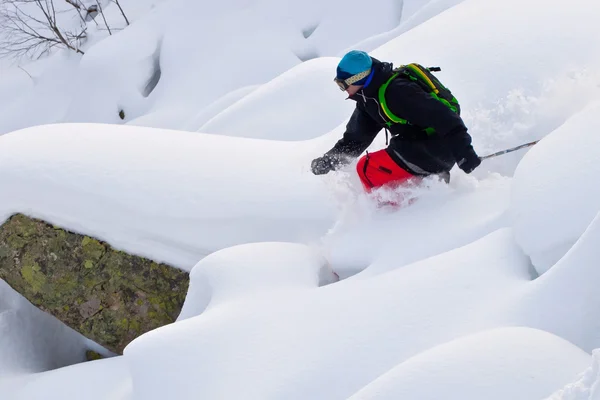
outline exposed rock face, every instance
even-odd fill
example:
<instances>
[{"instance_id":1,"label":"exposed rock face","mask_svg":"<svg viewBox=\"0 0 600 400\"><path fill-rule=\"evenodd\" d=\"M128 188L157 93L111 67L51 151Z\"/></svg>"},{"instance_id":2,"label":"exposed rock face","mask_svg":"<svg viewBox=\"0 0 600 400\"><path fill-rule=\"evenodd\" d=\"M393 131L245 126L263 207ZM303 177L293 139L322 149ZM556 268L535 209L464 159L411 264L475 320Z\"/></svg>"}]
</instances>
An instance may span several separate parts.
<instances>
[{"instance_id":1,"label":"exposed rock face","mask_svg":"<svg viewBox=\"0 0 600 400\"><path fill-rule=\"evenodd\" d=\"M175 321L183 304L187 291L189 280L188 274L181 270L140 257L130 255L113 249L107 244L90 237L76 234L17 213L0 227L0 277L37 307L53 315L70 327L112 351L121 354L125 346L135 338L148 331Z\"/></svg>"}]
</instances>

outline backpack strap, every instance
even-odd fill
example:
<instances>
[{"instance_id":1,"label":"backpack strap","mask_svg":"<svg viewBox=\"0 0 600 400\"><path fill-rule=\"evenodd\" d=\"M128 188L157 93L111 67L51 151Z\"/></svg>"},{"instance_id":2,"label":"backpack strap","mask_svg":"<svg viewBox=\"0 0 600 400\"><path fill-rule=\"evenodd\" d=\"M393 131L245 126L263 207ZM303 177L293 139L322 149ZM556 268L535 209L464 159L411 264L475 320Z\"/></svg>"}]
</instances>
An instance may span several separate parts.
<instances>
[{"instance_id":1,"label":"backpack strap","mask_svg":"<svg viewBox=\"0 0 600 400\"><path fill-rule=\"evenodd\" d=\"M378 96L382 110L389 120L386 124L390 128L394 123L403 124L410 124L410 122L394 114L388 106L385 97L385 93L388 87L394 79L401 75L405 76L418 84L433 97L444 104L454 112L460 114L460 110L457 99L451 95L450 91L443 86L436 78L430 78L431 73L425 73L420 65L413 63L410 64L401 66L393 71L395 72L379 89ZM428 135L435 133L435 128L426 128L425 131ZM432 71L438 71L442 69L437 67L427 68ZM452 99L449 102L445 97ZM442 95L441 91L445 92Z\"/></svg>"},{"instance_id":2,"label":"backpack strap","mask_svg":"<svg viewBox=\"0 0 600 400\"><path fill-rule=\"evenodd\" d=\"M415 75L411 75L408 71L406 72L410 79L417 79L417 82L422 84L436 100L440 101L454 112L460 114L460 108L458 101L446 87L435 77L429 71L441 71L441 68L437 67L425 68L415 63L411 63L405 67Z\"/></svg>"},{"instance_id":3,"label":"backpack strap","mask_svg":"<svg viewBox=\"0 0 600 400\"><path fill-rule=\"evenodd\" d=\"M411 63L406 66L409 70L413 72L418 78L416 79L421 79L421 81L426 83L430 90L432 92L436 95L438 95L440 91L432 81L415 63Z\"/></svg>"},{"instance_id":4,"label":"backpack strap","mask_svg":"<svg viewBox=\"0 0 600 400\"><path fill-rule=\"evenodd\" d=\"M388 118L391 121L387 123L388 127L395 123L404 124L408 124L408 121L399 117L392 112L389 108L386 101L385 97L385 93L387 88L394 79L400 75L400 72L397 72L391 76L379 89L378 95L380 103L384 113Z\"/></svg>"}]
</instances>

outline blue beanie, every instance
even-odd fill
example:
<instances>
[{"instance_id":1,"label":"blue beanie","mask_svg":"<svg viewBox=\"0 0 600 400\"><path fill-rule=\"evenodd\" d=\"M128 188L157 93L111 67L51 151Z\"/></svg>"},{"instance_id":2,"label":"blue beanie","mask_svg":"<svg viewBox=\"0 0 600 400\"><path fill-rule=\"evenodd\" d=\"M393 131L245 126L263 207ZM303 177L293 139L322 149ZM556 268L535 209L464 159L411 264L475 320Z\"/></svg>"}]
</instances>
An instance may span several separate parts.
<instances>
[{"instance_id":1,"label":"blue beanie","mask_svg":"<svg viewBox=\"0 0 600 400\"><path fill-rule=\"evenodd\" d=\"M352 76L370 69L373 63L371 57L366 52L362 51L352 50L343 57L338 65L337 69L336 78L342 80L347 79ZM355 83L355 85L361 85L366 82L367 78L364 79Z\"/></svg>"}]
</instances>

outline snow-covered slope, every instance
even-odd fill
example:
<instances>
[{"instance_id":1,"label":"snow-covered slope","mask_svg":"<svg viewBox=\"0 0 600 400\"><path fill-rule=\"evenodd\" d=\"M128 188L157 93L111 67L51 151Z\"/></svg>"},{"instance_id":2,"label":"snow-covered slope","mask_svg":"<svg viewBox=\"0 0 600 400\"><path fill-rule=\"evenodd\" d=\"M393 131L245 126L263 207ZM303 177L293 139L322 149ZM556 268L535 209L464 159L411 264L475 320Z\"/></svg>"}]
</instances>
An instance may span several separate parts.
<instances>
[{"instance_id":1,"label":"snow-covered slope","mask_svg":"<svg viewBox=\"0 0 600 400\"><path fill-rule=\"evenodd\" d=\"M434 65L443 68L438 75L461 102L464 119L473 134L474 144L481 154L491 153L497 150L544 137L591 101L600 98L599 80L600 52L588 50L600 41L600 33L593 22L600 13L600 4L587 0L577 0L566 3L555 0L528 0L486 1L466 0L371 52L374 56L400 64L416 61L427 66ZM512 174L523 152L488 161L484 167L506 174Z\"/></svg>"},{"instance_id":2,"label":"snow-covered slope","mask_svg":"<svg viewBox=\"0 0 600 400\"><path fill-rule=\"evenodd\" d=\"M146 126L195 130L201 126L191 125L195 116L217 99L243 87L265 83L304 61L318 57L336 55L345 48L366 37L395 28L400 22L402 11L396 0L372 0L368 5L358 0L331 0L321 1L287 0L212 1L174 0L148 3L137 0L122 0L123 6L131 14L132 25L110 37L93 23L88 23L88 34L92 37L85 49L85 55L59 54L50 62L28 64L24 67L35 78L32 83L23 71L9 69L8 74L21 76L18 83L0 76L0 91L8 91L11 101L4 106L0 93L0 134L41 123L66 122L140 123ZM123 19L114 3L106 6L109 24L121 24ZM362 16L359 24L349 23L358 13ZM122 121L118 115L121 109L125 113ZM148 84L157 78L156 88Z\"/></svg>"},{"instance_id":3,"label":"snow-covered slope","mask_svg":"<svg viewBox=\"0 0 600 400\"><path fill-rule=\"evenodd\" d=\"M276 140L302 140L320 137L344 122L355 106L350 102L343 102L338 87L332 83L332 71L335 71L339 58L324 58L306 62L281 75L258 89L211 119L199 128L200 132Z\"/></svg>"},{"instance_id":4,"label":"snow-covered slope","mask_svg":"<svg viewBox=\"0 0 600 400\"><path fill-rule=\"evenodd\" d=\"M120 248L191 270L191 286L178 322L140 336L126 348L124 356L40 373L58 359L72 363L80 339L53 327L60 336L30 354L20 350L44 326L33 313L21 314L19 322L7 317L22 299L0 285L0 327L11 333L0 337L0 351L14 350L0 375L0 391L15 399L75 399L140 400L174 398L314 399L421 398L514 398L580 400L594 397L599 362L590 353L600 346L598 275L600 228L595 185L596 123L600 54L589 50L600 38L594 23L600 7L592 1L488 0L402 2L403 20L397 2L313 2L241 1L204 5L178 0L158 4L120 34L96 43L81 60L59 55L34 65L34 83L21 71L10 71L10 96L0 94L0 132L41 122L77 121L89 123L48 125L11 132L0 138L0 222L14 212L23 212L103 239ZM310 160L328 150L341 134L352 107L331 81L337 59L324 57L300 64L311 55L333 55L361 40L379 45L372 55L398 64L410 61L442 66L441 78L458 97L480 155L541 137L538 147L485 162L471 177L454 170L449 186L430 180L404 194L418 198L414 204L400 210L379 209L360 189L352 167L318 178L309 172ZM161 82L146 98L143 93L159 62ZM25 119L20 111L28 102L45 111ZM127 127L88 122L115 122L120 108L126 111ZM53 68L64 77L55 83L46 73ZM61 96L50 104L39 89ZM64 81L85 85L60 91ZM371 148L382 148L385 139L379 137ZM371 35L387 31L390 39ZM363 24L349 23L360 14Z\"/></svg>"},{"instance_id":5,"label":"snow-covered slope","mask_svg":"<svg viewBox=\"0 0 600 400\"><path fill-rule=\"evenodd\" d=\"M598 117L600 110L600 103L594 103L583 111L569 120L549 137L537 145L520 165L516 172L513 188L513 198L512 217L514 221L516 237L523 249L531 258L538 272L542 274L564 256L589 225L600 210L600 188L594 183L600 173L600 137L589 132L598 132L600 128Z\"/></svg>"},{"instance_id":6,"label":"snow-covered slope","mask_svg":"<svg viewBox=\"0 0 600 400\"><path fill-rule=\"evenodd\" d=\"M600 396L599 387L600 389L600 350L595 350L593 353L593 360L592 365L573 382L568 384L562 389L556 392L546 400L597 400Z\"/></svg>"},{"instance_id":7,"label":"snow-covered slope","mask_svg":"<svg viewBox=\"0 0 600 400\"><path fill-rule=\"evenodd\" d=\"M335 206L328 198L325 185L309 173L308 166L312 155L310 143L290 143L134 127L80 124L38 126L4 135L0 149L0 186L12 189L0 191L0 219L7 218L11 212L22 211L46 219L79 232L92 232L118 247L189 269L201 258L218 249L252 241L288 240L292 241L315 240L333 223Z\"/></svg>"},{"instance_id":8,"label":"snow-covered slope","mask_svg":"<svg viewBox=\"0 0 600 400\"><path fill-rule=\"evenodd\" d=\"M95 348L93 344L49 315L39 310L12 290L4 281L0 280L0 378L5 376L41 372L85 361L85 350Z\"/></svg>"},{"instance_id":9,"label":"snow-covered slope","mask_svg":"<svg viewBox=\"0 0 600 400\"><path fill-rule=\"evenodd\" d=\"M589 363L589 355L571 344L548 333L527 328L504 328L480 333L457 340L432 349L406 361L379 378L350 398L352 400L413 398L423 400L434 400L442 398L458 398L500 400L511 399L518 400L542 399L550 394L559 382L567 380Z\"/></svg>"}]
</instances>

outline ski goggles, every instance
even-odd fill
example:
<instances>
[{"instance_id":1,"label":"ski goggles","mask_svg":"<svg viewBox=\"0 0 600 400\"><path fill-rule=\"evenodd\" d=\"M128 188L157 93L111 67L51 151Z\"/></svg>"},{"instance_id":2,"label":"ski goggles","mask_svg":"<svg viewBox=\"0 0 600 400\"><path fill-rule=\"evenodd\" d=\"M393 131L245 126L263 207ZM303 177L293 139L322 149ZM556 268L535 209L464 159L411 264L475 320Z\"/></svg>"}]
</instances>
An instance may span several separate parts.
<instances>
[{"instance_id":1,"label":"ski goggles","mask_svg":"<svg viewBox=\"0 0 600 400\"><path fill-rule=\"evenodd\" d=\"M346 91L349 87L350 86L359 81L369 76L371 72L371 68L367 70L359 73L348 78L344 80L338 78L334 78L334 81L342 91Z\"/></svg>"}]
</instances>

